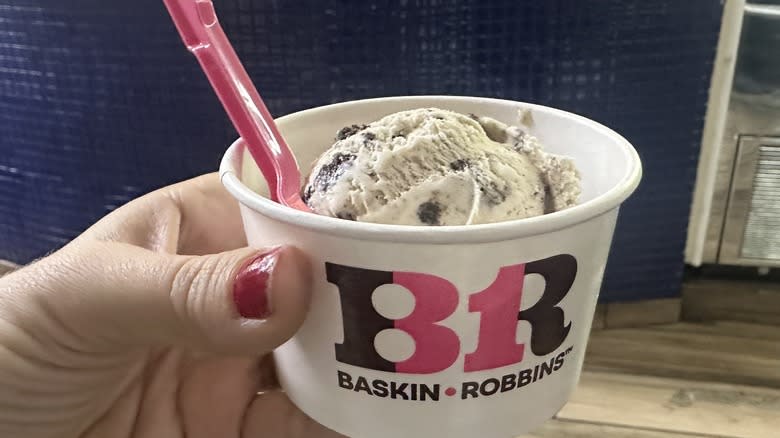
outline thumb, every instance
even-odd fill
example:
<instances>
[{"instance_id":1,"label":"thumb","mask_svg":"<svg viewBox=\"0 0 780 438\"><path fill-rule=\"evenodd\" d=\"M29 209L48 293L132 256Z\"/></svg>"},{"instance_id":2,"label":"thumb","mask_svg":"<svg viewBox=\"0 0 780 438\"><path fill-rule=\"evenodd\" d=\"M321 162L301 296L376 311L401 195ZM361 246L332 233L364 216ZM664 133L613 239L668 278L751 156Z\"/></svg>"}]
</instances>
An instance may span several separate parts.
<instances>
[{"instance_id":1,"label":"thumb","mask_svg":"<svg viewBox=\"0 0 780 438\"><path fill-rule=\"evenodd\" d=\"M90 348L107 349L159 346L179 346L210 352L255 355L269 351L285 342L296 332L305 318L310 298L310 278L308 262L300 252L290 247L256 250L248 248L207 256L181 256L155 253L125 243L95 243L96 248L83 248L71 257L82 260L63 260L61 264L80 267L72 270L65 289L68 298L60 296L55 310L63 323L72 325L71 331L80 335Z\"/></svg>"}]
</instances>

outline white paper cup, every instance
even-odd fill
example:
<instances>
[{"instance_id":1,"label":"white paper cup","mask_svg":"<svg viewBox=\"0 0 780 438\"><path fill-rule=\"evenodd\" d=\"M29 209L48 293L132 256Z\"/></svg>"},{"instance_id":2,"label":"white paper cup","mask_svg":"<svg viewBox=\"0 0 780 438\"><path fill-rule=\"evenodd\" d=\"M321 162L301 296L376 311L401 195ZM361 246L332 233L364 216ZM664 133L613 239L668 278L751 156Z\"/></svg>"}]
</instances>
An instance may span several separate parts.
<instances>
[{"instance_id":1,"label":"white paper cup","mask_svg":"<svg viewBox=\"0 0 780 438\"><path fill-rule=\"evenodd\" d=\"M240 141L230 146L219 169L226 188L239 200L249 244L255 247L282 244L296 245L312 258L314 269L313 304L299 333L275 353L281 385L295 404L313 419L338 432L355 438L438 437L512 437L530 431L559 412L577 384L620 204L636 189L642 173L638 154L623 137L596 122L559 110L517 102L482 98L433 96L386 98L349 102L303 111L280 118L277 124L305 170L332 143L335 134L342 126L371 122L395 111L431 106L492 117L516 125L519 109L529 109L533 120L531 129L548 151L571 156L582 173L583 195L579 206L540 217L482 225L443 227L422 227L359 223L295 211L275 203L257 193L268 193L264 181Z\"/></svg>"}]
</instances>

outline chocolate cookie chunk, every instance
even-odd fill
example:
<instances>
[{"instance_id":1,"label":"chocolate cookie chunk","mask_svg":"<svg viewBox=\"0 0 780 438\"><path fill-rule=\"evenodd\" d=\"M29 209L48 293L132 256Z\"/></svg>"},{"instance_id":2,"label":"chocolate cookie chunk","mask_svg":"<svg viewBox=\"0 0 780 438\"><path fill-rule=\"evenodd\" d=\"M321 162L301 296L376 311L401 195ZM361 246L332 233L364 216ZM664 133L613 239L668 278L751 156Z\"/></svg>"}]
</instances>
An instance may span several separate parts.
<instances>
[{"instance_id":1,"label":"chocolate cookie chunk","mask_svg":"<svg viewBox=\"0 0 780 438\"><path fill-rule=\"evenodd\" d=\"M440 220L442 212L442 205L435 201L427 201L419 206L417 210L417 215L420 221L425 224L430 225L440 225Z\"/></svg>"},{"instance_id":2,"label":"chocolate cookie chunk","mask_svg":"<svg viewBox=\"0 0 780 438\"><path fill-rule=\"evenodd\" d=\"M454 171L461 171L465 169L469 166L469 164L468 160L463 159L459 159L450 163L449 167Z\"/></svg>"},{"instance_id":3,"label":"chocolate cookie chunk","mask_svg":"<svg viewBox=\"0 0 780 438\"><path fill-rule=\"evenodd\" d=\"M352 125L343 128L337 132L336 140L343 140L359 132L367 127L367 125Z\"/></svg>"},{"instance_id":4,"label":"chocolate cookie chunk","mask_svg":"<svg viewBox=\"0 0 780 438\"><path fill-rule=\"evenodd\" d=\"M354 154L345 154L339 153L334 155L331 161L321 167L318 173L313 180L312 184L315 190L323 192L328 190L333 184L344 172L346 168L350 166L356 157Z\"/></svg>"}]
</instances>

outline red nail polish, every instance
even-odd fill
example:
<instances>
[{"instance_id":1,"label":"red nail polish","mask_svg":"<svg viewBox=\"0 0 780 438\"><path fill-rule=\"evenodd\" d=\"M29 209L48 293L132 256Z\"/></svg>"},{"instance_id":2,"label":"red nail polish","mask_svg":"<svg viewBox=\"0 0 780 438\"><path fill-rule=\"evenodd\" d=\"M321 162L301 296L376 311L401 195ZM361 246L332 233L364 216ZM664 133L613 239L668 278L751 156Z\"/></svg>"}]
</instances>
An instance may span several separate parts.
<instances>
[{"instance_id":1,"label":"red nail polish","mask_svg":"<svg viewBox=\"0 0 780 438\"><path fill-rule=\"evenodd\" d=\"M272 274L282 248L277 248L266 252L249 259L236 276L233 287L233 298L238 312L242 317L252 319L266 319L271 313L271 307L268 293Z\"/></svg>"}]
</instances>

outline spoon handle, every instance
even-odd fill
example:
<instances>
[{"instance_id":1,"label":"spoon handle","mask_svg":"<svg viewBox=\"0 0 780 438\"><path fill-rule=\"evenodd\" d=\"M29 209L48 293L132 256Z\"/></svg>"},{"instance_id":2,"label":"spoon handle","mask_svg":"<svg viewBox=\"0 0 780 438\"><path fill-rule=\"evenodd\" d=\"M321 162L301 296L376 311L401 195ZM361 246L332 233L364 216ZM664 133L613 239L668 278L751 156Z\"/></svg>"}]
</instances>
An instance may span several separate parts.
<instances>
[{"instance_id":1,"label":"spoon handle","mask_svg":"<svg viewBox=\"0 0 780 438\"><path fill-rule=\"evenodd\" d=\"M163 0L186 46L196 57L227 113L267 181L272 199L287 205L301 203L299 194L300 174L295 159L276 126L273 119L221 27L211 0ZM286 184L282 178L289 178Z\"/></svg>"}]
</instances>

